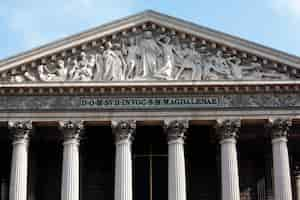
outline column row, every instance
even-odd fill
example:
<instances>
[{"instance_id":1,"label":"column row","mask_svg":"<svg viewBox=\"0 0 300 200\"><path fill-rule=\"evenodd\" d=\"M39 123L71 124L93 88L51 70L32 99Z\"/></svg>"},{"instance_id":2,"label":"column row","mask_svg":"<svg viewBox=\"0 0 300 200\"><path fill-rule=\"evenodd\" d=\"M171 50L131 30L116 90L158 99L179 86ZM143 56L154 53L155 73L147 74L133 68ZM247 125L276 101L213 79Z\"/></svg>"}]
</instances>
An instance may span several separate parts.
<instances>
[{"instance_id":1,"label":"column row","mask_svg":"<svg viewBox=\"0 0 300 200\"><path fill-rule=\"evenodd\" d=\"M238 167L237 153L236 146L236 141L241 124L240 120L219 120L216 125L217 132L220 139L221 150L221 154L222 194L222 200L239 200L240 198L239 184ZM285 119L270 119L268 124L266 126L268 132L271 138L273 157L273 166L274 188L274 200L292 200L291 178L290 175L289 158L287 144L287 139L288 131L291 125L291 120Z\"/></svg>"},{"instance_id":2,"label":"column row","mask_svg":"<svg viewBox=\"0 0 300 200\"><path fill-rule=\"evenodd\" d=\"M215 126L219 140L221 152L221 171L222 193L222 200L240 200L238 164L236 145L238 133L241 126L241 120L231 119L229 120L218 120ZM164 122L164 130L167 136L168 144L168 200L186 200L186 182L184 150L184 141L188 128L188 121L184 120L170 120ZM114 135L116 148L115 163L115 200L132 200L133 196L132 179L132 156L131 147L136 129L136 125L135 121L112 121L112 131ZM79 200L79 146L81 137L84 131L83 121L59 121L59 128L62 133L63 139L63 155L61 197L62 200ZM8 125L13 137L13 145L11 171L9 194L9 200L26 200L27 194L28 148L29 138L33 128L31 121L10 121ZM291 184L287 143L287 134L288 130L291 125L291 120L278 119L269 121L267 128L271 135L273 155L274 179L274 190L275 200L292 200Z\"/></svg>"}]
</instances>

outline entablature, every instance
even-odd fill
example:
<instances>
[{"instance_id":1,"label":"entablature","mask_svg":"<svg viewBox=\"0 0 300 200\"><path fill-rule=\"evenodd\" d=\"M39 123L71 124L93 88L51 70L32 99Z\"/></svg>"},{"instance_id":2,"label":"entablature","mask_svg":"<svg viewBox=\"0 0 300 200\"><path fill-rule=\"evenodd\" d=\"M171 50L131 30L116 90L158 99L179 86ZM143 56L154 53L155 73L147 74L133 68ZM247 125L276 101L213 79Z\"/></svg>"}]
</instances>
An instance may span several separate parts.
<instances>
[{"instance_id":1,"label":"entablature","mask_svg":"<svg viewBox=\"0 0 300 200\"><path fill-rule=\"evenodd\" d=\"M167 81L169 82L162 81L158 82L142 81L134 81L130 82L69 82L47 83L27 83L19 84L21 83L9 84L0 84L0 94L3 95L78 95L83 94L87 95L104 94L108 95L121 94L220 94L233 93L237 94L258 93L283 93L287 92L296 93L300 92L300 81Z\"/></svg>"},{"instance_id":2,"label":"entablature","mask_svg":"<svg viewBox=\"0 0 300 200\"><path fill-rule=\"evenodd\" d=\"M148 11L78 34L5 60L0 61L0 121L14 118L19 119L35 119L49 121L54 119L83 118L89 121L102 121L123 118L129 119L136 118L143 121L151 118L155 120L165 119L169 117L192 120L213 120L219 117L239 117L245 119L265 119L271 116L278 117L291 117L298 119L300 115L300 58L235 37L168 16L151 11Z\"/></svg>"}]
</instances>

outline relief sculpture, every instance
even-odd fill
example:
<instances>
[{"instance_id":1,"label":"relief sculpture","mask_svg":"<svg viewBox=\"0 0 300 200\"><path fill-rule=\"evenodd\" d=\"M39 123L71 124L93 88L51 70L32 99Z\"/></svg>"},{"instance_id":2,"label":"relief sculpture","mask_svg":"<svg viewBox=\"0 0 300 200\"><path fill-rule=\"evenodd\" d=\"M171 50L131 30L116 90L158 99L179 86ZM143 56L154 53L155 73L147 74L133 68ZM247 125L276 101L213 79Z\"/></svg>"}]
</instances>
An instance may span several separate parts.
<instances>
[{"instance_id":1,"label":"relief sculpture","mask_svg":"<svg viewBox=\"0 0 300 200\"><path fill-rule=\"evenodd\" d=\"M66 80L68 73L67 69L63 60L58 60L58 62L56 63L52 63L49 65L40 65L38 68L38 73L40 80L47 82L48 81L62 81Z\"/></svg>"},{"instance_id":2,"label":"relief sculpture","mask_svg":"<svg viewBox=\"0 0 300 200\"><path fill-rule=\"evenodd\" d=\"M176 34L167 32L162 32L151 30L145 30L129 35L125 35L106 41L102 44L91 49L83 50L77 54L64 58L60 58L54 61L41 64L34 69L12 75L6 81L15 82L34 82L38 81L47 82L76 81L121 81L144 80L203 80L207 81L212 80L276 80L289 79L288 75L278 72L276 69L269 66L265 66L260 62L255 62L237 55L233 55L220 49L206 46L197 42L179 38Z\"/></svg>"}]
</instances>

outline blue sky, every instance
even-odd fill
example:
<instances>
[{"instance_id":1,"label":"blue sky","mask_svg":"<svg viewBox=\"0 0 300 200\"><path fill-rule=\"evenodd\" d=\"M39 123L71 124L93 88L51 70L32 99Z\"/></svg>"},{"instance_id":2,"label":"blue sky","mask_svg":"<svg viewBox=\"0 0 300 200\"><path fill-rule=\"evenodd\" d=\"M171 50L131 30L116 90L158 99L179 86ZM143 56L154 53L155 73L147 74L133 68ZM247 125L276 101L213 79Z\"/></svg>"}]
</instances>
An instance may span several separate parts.
<instances>
[{"instance_id":1,"label":"blue sky","mask_svg":"<svg viewBox=\"0 0 300 200\"><path fill-rule=\"evenodd\" d=\"M30 49L85 30L111 21L120 18L140 12L147 9L150 9L180 18L227 33L283 51L300 56L300 0L214 0L205 1L201 0L94 0L1 0L0 7L0 59L6 58Z\"/></svg>"}]
</instances>

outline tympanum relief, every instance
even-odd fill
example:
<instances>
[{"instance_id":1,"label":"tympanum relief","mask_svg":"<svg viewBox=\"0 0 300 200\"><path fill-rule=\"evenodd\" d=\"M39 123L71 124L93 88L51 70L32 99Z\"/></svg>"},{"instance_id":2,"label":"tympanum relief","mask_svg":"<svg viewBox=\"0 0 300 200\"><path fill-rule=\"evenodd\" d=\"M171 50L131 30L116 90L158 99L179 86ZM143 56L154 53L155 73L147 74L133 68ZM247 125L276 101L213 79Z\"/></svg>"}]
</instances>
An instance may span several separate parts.
<instances>
[{"instance_id":1,"label":"tympanum relief","mask_svg":"<svg viewBox=\"0 0 300 200\"><path fill-rule=\"evenodd\" d=\"M107 41L101 45L87 50L83 50L77 54L39 65L34 69L8 77L6 81L15 82L33 82L37 81L48 82L73 81L104 81L159 80L280 80L289 78L287 74L279 73L274 66L265 66L260 62L222 51L221 49L213 48L201 43L179 37L175 34L150 30L144 30L134 34L124 35Z\"/></svg>"}]
</instances>

